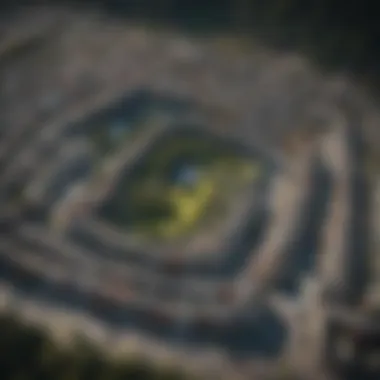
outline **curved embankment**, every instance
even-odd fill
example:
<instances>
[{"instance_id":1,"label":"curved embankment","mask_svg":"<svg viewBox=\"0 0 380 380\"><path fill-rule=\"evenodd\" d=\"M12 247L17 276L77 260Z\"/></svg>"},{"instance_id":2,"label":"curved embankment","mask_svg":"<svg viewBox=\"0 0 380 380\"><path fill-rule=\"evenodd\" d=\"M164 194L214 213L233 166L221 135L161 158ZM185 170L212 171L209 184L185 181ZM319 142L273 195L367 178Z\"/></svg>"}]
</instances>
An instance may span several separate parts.
<instances>
[{"instance_id":1,"label":"curved embankment","mask_svg":"<svg viewBox=\"0 0 380 380\"><path fill-rule=\"evenodd\" d=\"M297 160L298 165L295 165L292 177L286 174L275 179L271 195L271 219L266 232L261 244L251 255L251 260L248 260L244 269L239 275L235 285L239 299L244 300L251 300L262 296L273 287L281 274L283 267L289 258L286 255L286 251L290 243L294 237L299 227L299 223L304 213L304 206L311 192L312 178L312 169L315 152L313 148L306 149L301 159Z\"/></svg>"},{"instance_id":2,"label":"curved embankment","mask_svg":"<svg viewBox=\"0 0 380 380\"><path fill-rule=\"evenodd\" d=\"M186 344L210 344L224 347L233 352L240 351L253 352L258 350L262 352L273 352L275 343L271 334L255 340L243 341L244 331L249 331L254 335L276 328L276 319L256 320L251 323L232 322L227 327L224 322L220 326L218 320L235 308L231 303L220 299L220 288L224 282L199 278L189 280L176 277L171 279L164 276L158 279L153 267L151 271L141 271L138 267L122 268L112 261L94 259L92 252L81 249L42 227L23 224L2 242L1 253L2 278L14 284L22 294L43 299L49 303L63 305L70 309L84 310L115 328L124 328L128 326L159 336L163 339L181 339ZM180 293L174 295L175 301L161 300L162 296L171 298L174 284ZM263 323L267 326L263 331ZM148 279L144 285L144 278Z\"/></svg>"},{"instance_id":3,"label":"curved embankment","mask_svg":"<svg viewBox=\"0 0 380 380\"><path fill-rule=\"evenodd\" d=\"M228 282L222 279L202 277L188 277L181 275L168 275L154 267L146 268L135 265L121 266L113 261L94 258L91 251L82 249L41 228L33 226L23 226L13 237L3 249L4 254L10 251L14 252L13 259L28 267L32 266L34 271L39 271L41 275L59 283L72 282L80 290L91 291L110 298L110 302L120 303L120 307L136 304L149 309L160 310L163 315L167 314L169 318L181 318L181 308L186 307L188 311L188 318L195 319L205 317L219 319L233 307L233 303L221 297L220 291ZM7 244L4 238L2 244ZM59 275L53 276L58 271ZM78 277L73 273L79 273Z\"/></svg>"},{"instance_id":4,"label":"curved embankment","mask_svg":"<svg viewBox=\"0 0 380 380\"><path fill-rule=\"evenodd\" d=\"M232 326L227 331L223 325L219 325L205 319L203 323L201 316L192 315L192 306L179 305L173 310L165 312L165 305L160 304L159 300L153 298L146 300L139 298L135 300L122 290L119 283L119 289L110 288L110 277L104 278L105 283L101 284L102 276L97 276L96 283L85 283L89 270L88 266L78 266L79 263L68 260L57 260L49 265L43 252L39 251L39 257L30 257L31 251L26 248L22 251L20 243L3 243L1 249L1 274L3 279L13 284L22 297L31 297L56 306L68 308L73 311L82 311L90 314L107 324L111 328L123 329L132 328L148 334L152 334L165 340L180 339L186 345L216 345L221 348L225 347L235 352L243 349L248 352L259 351L263 352L274 349L264 341L243 342L237 337L247 331L252 331L253 336L262 331L259 326L263 323L273 325L276 321L271 322L262 320L251 324ZM108 273L115 281L116 275L115 270ZM6 254L10 251L15 253L11 258ZM151 312L147 313L143 310L146 306ZM120 281L126 278L119 276ZM52 249L49 253L51 261Z\"/></svg>"},{"instance_id":5,"label":"curved embankment","mask_svg":"<svg viewBox=\"0 0 380 380\"><path fill-rule=\"evenodd\" d=\"M324 227L324 231L321 243L321 250L322 254L319 263L321 276L321 280L326 290L333 297L343 297L348 285L347 271L348 233L349 232L348 225L352 211L350 198L351 194L350 179L352 167L350 153L348 149L346 140L344 120L342 120L340 125L330 134L322 144L322 157L334 177L334 187L332 192L330 210Z\"/></svg>"},{"instance_id":6,"label":"curved embankment","mask_svg":"<svg viewBox=\"0 0 380 380\"><path fill-rule=\"evenodd\" d=\"M351 181L352 193L351 197L352 207L349 236L349 263L348 272L350 287L348 298L349 303L357 305L362 303L370 281L371 275L371 261L370 252L371 248L370 244L371 224L371 185L366 170L366 164L365 160L368 147L365 143L363 137L358 127L362 121L354 115L350 121L350 128L348 131L348 143L350 146L352 157L352 176Z\"/></svg>"},{"instance_id":7,"label":"curved embankment","mask_svg":"<svg viewBox=\"0 0 380 380\"><path fill-rule=\"evenodd\" d=\"M228 317L237 317L240 312L236 308L255 298L257 290L262 294L274 284L282 269L281 265L285 250L298 227L297 223L302 213L302 206L310 195L312 158L311 149L305 155L293 178L278 178L274 185L272 202L273 212L266 231L262 236L262 242L250 254L242 273L238 277L237 287L246 281L244 292L234 292L235 280L186 276L169 276L159 273L159 268L152 267L145 270L136 266L122 267L111 259L94 257L92 250L82 249L54 234L36 226L22 226L7 243L3 240L2 255L3 274L24 293L76 309L84 310L116 328L128 326L168 339L181 339L186 344L213 344L236 352L273 351L280 341L282 327L274 318L270 323L270 314L263 318L264 313L249 322L244 319L233 319L228 322ZM248 332L257 337L256 341L242 339ZM278 329L277 339L267 332ZM12 259L6 256L9 251L14 252ZM264 335L259 339L259 333Z\"/></svg>"},{"instance_id":8,"label":"curved embankment","mask_svg":"<svg viewBox=\"0 0 380 380\"><path fill-rule=\"evenodd\" d=\"M243 267L247 257L250 253L250 247L254 247L263 237L269 219L267 207L265 203L266 199L259 194L250 207L244 207L245 216L239 216L231 228L235 235L227 242L228 246L222 246L207 258L199 260L197 256L192 260L190 256L187 260L181 258L179 250L178 257L166 255L160 248L147 246L143 251L144 245L129 240L126 245L126 238L105 224L94 218L83 220L73 226L67 235L78 245L90 250L100 258L107 259L121 265L139 265L143 267L156 267L159 271L177 273L187 277L207 277L226 280L234 276L238 270ZM237 230L236 223L242 224L241 233Z\"/></svg>"},{"instance_id":9,"label":"curved embankment","mask_svg":"<svg viewBox=\"0 0 380 380\"><path fill-rule=\"evenodd\" d=\"M240 251L238 245L242 246L241 240L247 240L244 244L248 243L249 238L241 236L261 228L265 221L266 196L265 192L269 185L269 180L265 178L265 184L252 184L252 188L247 189L246 202L236 202L236 210L232 210L233 214L222 228L226 229L226 234L220 231L220 239L215 235L215 254L211 253L210 260L205 259L200 253L195 260L196 252L192 252L191 247L185 248L175 245L162 246L162 249L153 243L149 245L144 239L143 243L136 237L116 229L105 222L99 215L97 204L101 203L112 195L115 184L120 176L124 176L128 174L151 147L150 140L153 144L159 134L164 139L165 130L170 131L170 127L162 129L155 129L149 136L145 136L138 144L134 144L132 149L127 149L107 164L109 175L103 176L95 190L90 186L90 190L93 195L91 201L87 201L88 205L89 217L74 222L68 232L71 238L79 245L89 247L101 256L107 255L111 259L124 263L136 261L142 265L146 262L150 265L157 264L170 266L172 262L183 267L182 271L190 272L192 266L194 272L214 273L227 270L226 259L221 263L222 250L226 252L224 256L229 255L232 245ZM201 131L202 135L207 135L207 131ZM173 132L177 132L178 128L173 127ZM253 154L249 149L248 154ZM215 135L215 139L221 136ZM240 150L238 154L244 154ZM166 255L161 251L167 251ZM171 251L175 255L170 255ZM215 265L217 259L219 263Z\"/></svg>"},{"instance_id":10,"label":"curved embankment","mask_svg":"<svg viewBox=\"0 0 380 380\"><path fill-rule=\"evenodd\" d=\"M303 231L307 233L293 247L301 249L305 258L309 259L312 253L314 267L312 271L308 268L300 273L302 281L297 285L293 278L293 285L290 289L292 297L285 296L280 292L289 289L288 285L278 293L270 298L271 305L282 314L289 328L290 337L287 348L290 360L294 361L295 365L309 376L314 376L316 367L320 366L324 351L326 347L326 333L325 328L329 317L339 308L341 303L346 300L350 293L353 285L350 275L351 255L349 233L352 227L354 210L353 203L353 154L352 147L349 142L349 130L344 120L338 119L331 129L319 142L318 152L323 175L318 187L321 191L315 195L313 205L319 207L306 210L313 212L315 225L313 231L308 230L312 223L305 223ZM301 252L295 250L295 255ZM320 185L326 186L321 190Z\"/></svg>"},{"instance_id":11,"label":"curved embankment","mask_svg":"<svg viewBox=\"0 0 380 380\"><path fill-rule=\"evenodd\" d=\"M346 247L347 233L351 224L354 205L352 158L345 127L339 124L318 146L307 146L298 159L291 176L284 174L277 176L272 184L269 202L269 220L248 253L241 272L233 279L221 271L218 276L206 276L202 273L169 273L160 265L148 265L130 261L118 262L100 246L81 248L66 236L47 230L41 225L23 223L10 234L3 236L0 247L0 276L5 283L11 284L21 300L29 299L53 310L63 308L71 314L83 314L104 324L103 334L110 337L111 331L134 331L172 345L179 344L187 349L191 347L218 350L242 357L256 355L272 356L278 353L282 346L287 326L266 305L270 294L274 289L294 293L300 286L300 279L312 269L317 247L316 268L326 295L344 298L351 289L335 288L336 275L341 284L351 284L350 250ZM259 310L253 319L250 306ZM291 278L285 276L291 268ZM337 272L330 272L331 264ZM306 249L309 255L301 255Z\"/></svg>"},{"instance_id":12,"label":"curved embankment","mask_svg":"<svg viewBox=\"0 0 380 380\"><path fill-rule=\"evenodd\" d=\"M333 183L333 179L325 165L321 162L320 157L315 157L311 172L311 177L310 192L307 199L302 206L303 214L298 222L298 226L290 242L285 249L284 256L286 261L283 266L281 275L275 285L276 291L294 296L298 295L302 286L305 277L312 274L314 270L318 254L319 244L330 203L330 199Z\"/></svg>"},{"instance_id":13,"label":"curved embankment","mask_svg":"<svg viewBox=\"0 0 380 380\"><path fill-rule=\"evenodd\" d=\"M268 197L268 209L264 208L252 219L256 225L256 237L248 250L249 230L245 230L229 248L232 254L225 257L219 272L210 273L199 271L169 273L159 260L151 261L142 258L138 251L126 252L121 241L119 252L110 251L111 246L98 237L93 243L86 242L80 246L71 233L62 236L43 226L23 223L1 241L1 277L15 287L20 295L95 317L113 330L133 329L168 342L180 342L185 346L207 347L212 346L239 355L252 354L271 355L279 351L285 332L285 327L267 307L267 296L274 290L295 292L300 286L300 279L312 268L318 240L321 238L321 255L317 261L322 274L322 284L330 289L337 276L347 283L350 273L347 264L347 231L351 216L351 197L352 165L344 126L338 126L322 142L320 152L318 144L305 146L293 165L291 173L280 173L273 179ZM153 143L162 131L156 130L141 141L146 143L115 158L112 173L117 177L125 166L132 163L145 152L144 148ZM236 273L221 268L230 260L235 260ZM82 223L84 229L92 227L84 223L89 221L85 218L73 224L74 230ZM108 181L98 195L108 193L110 189ZM253 214L259 209L253 204L246 213ZM234 249L243 252L238 254L239 260L233 255ZM258 311L253 319L251 305ZM324 221L326 230L319 230ZM268 212L265 223L263 210Z\"/></svg>"},{"instance_id":14,"label":"curved embankment","mask_svg":"<svg viewBox=\"0 0 380 380\"><path fill-rule=\"evenodd\" d=\"M360 301L368 279L368 200L368 185L363 172L363 166L360 136L356 134L357 126L347 125L345 120L341 120L331 134L327 136L327 140L322 144L322 157L332 174L334 181L330 205L321 242L317 268L327 301L342 303L356 303Z\"/></svg>"},{"instance_id":15,"label":"curved embankment","mask_svg":"<svg viewBox=\"0 0 380 380\"><path fill-rule=\"evenodd\" d=\"M377 174L372 180L372 189L370 206L371 204L370 227L370 254L369 261L371 265L368 281L368 292L367 301L370 306L377 308L380 304L380 178Z\"/></svg>"}]
</instances>

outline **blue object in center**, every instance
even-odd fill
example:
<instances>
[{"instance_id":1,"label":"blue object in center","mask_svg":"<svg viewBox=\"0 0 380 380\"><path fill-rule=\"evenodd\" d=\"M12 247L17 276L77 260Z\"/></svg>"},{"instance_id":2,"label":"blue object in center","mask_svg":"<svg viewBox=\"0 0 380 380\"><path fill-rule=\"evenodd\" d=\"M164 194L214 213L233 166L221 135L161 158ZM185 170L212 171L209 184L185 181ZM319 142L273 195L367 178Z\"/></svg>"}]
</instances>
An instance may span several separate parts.
<instances>
[{"instance_id":1,"label":"blue object in center","mask_svg":"<svg viewBox=\"0 0 380 380\"><path fill-rule=\"evenodd\" d=\"M176 170L172 178L175 184L185 186L193 186L199 181L200 173L200 169L198 166L189 164L183 164Z\"/></svg>"}]
</instances>

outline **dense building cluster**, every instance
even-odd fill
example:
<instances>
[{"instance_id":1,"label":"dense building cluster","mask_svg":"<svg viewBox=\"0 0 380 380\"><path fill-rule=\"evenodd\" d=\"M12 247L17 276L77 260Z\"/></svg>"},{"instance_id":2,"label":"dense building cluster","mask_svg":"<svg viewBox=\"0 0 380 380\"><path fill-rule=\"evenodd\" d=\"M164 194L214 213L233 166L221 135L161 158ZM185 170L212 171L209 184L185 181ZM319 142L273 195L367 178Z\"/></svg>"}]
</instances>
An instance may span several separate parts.
<instances>
[{"instance_id":1,"label":"dense building cluster","mask_svg":"<svg viewBox=\"0 0 380 380\"><path fill-rule=\"evenodd\" d=\"M72 313L85 314L101 323L107 336L125 337L132 329L140 338L165 345L167 352L189 360L197 353L197 363L215 354L249 361L258 357L273 360L285 356L299 370L318 371L324 359L331 320L343 321L352 310L367 315L361 308L369 286L373 291L377 273L369 274L372 257L367 246L372 231L370 209L376 203L364 171L362 138L355 120L339 105L331 108L319 133L310 138L305 132L289 156L275 143L271 144L254 133L255 122L268 123L273 130L279 121L271 119L268 104L284 117L291 116L278 101L274 84L281 86L286 82L277 69L272 71L262 86L265 92L249 105L245 92L238 92L240 78L231 78L230 94L214 96L221 109L229 102L238 108L239 117L221 118L207 98L218 86L212 82L218 74L223 76L223 65L210 76L203 70L205 91L198 95L193 81L197 69L214 58L204 53L201 58L186 44L176 47L178 64L172 77L150 77L151 68L139 76L93 96L86 106L73 108L63 117L49 118L42 113L37 127L14 119L3 132L0 146L1 204L0 278L2 283L22 310L30 301ZM128 51L132 55L147 54L148 37L137 33L134 39L145 48ZM145 354L158 355L152 343L150 349L142 348ZM245 61L240 56L241 67L233 73L244 73ZM158 65L166 64L169 56L162 55ZM368 324L358 317L357 329ZM115 49L114 55L123 60L122 55ZM9 308L14 304L9 300L4 302Z\"/></svg>"}]
</instances>

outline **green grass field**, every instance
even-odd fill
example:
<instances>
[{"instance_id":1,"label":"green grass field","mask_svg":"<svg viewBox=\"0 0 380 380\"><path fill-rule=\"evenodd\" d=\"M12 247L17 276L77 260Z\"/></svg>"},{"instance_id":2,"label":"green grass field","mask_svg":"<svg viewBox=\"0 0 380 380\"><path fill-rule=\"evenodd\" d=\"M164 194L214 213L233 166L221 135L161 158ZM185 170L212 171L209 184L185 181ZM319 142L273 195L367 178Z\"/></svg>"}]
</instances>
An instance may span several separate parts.
<instances>
[{"instance_id":1,"label":"green grass field","mask_svg":"<svg viewBox=\"0 0 380 380\"><path fill-rule=\"evenodd\" d=\"M205 224L211 223L224 215L229 202L234 195L248 184L261 176L262 169L259 163L237 155L218 143L206 139L175 136L168 139L150 153L132 175L121 182L113 198L104 209L103 215L108 221L121 227L130 229L140 234L160 239L174 239L194 233ZM189 182L173 178L173 173L182 171L188 167L197 175Z\"/></svg>"}]
</instances>

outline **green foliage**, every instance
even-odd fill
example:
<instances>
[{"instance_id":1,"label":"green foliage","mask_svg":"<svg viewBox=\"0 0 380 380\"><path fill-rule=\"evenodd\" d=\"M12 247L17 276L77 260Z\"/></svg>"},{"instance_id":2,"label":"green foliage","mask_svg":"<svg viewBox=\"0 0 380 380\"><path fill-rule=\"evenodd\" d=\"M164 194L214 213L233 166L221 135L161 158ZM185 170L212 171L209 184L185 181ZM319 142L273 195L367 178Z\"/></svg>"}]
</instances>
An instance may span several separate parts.
<instances>
[{"instance_id":1,"label":"green foliage","mask_svg":"<svg viewBox=\"0 0 380 380\"><path fill-rule=\"evenodd\" d=\"M169 239L188 236L203 226L217 219L220 214L224 212L233 195L238 191L245 188L247 184L259 177L260 167L248 159L239 156L239 152L234 152L230 147L215 141L194 136L177 136L170 138L147 155L143 161L130 176L125 176L115 193L113 198L103 210L102 216L118 226L129 228L137 232L155 239ZM184 167L194 165L199 175L193 183L189 184L177 183L173 178L173 173Z\"/></svg>"},{"instance_id":2,"label":"green foliage","mask_svg":"<svg viewBox=\"0 0 380 380\"><path fill-rule=\"evenodd\" d=\"M137 359L121 360L111 359L103 354L88 341L80 338L73 341L72 345L67 348L60 347L50 339L47 333L41 329L25 325L10 315L0 315L0 379L5 380L182 380L188 379L186 375L173 369L159 369L142 360Z\"/></svg>"}]
</instances>

